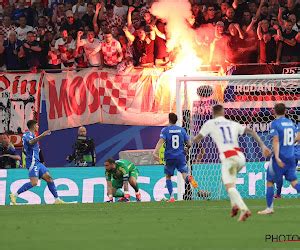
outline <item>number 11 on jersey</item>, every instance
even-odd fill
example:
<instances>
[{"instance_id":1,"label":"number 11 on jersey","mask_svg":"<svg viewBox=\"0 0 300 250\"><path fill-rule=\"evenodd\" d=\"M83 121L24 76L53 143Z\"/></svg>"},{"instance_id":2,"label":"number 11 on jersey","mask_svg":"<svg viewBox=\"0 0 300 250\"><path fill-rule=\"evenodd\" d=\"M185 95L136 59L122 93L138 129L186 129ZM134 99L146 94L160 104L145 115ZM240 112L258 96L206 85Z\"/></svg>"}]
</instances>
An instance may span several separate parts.
<instances>
[{"instance_id":1,"label":"number 11 on jersey","mask_svg":"<svg viewBox=\"0 0 300 250\"><path fill-rule=\"evenodd\" d=\"M223 137L224 144L231 144L233 143L231 129L230 131L230 127L226 126L228 127L220 127Z\"/></svg>"}]
</instances>

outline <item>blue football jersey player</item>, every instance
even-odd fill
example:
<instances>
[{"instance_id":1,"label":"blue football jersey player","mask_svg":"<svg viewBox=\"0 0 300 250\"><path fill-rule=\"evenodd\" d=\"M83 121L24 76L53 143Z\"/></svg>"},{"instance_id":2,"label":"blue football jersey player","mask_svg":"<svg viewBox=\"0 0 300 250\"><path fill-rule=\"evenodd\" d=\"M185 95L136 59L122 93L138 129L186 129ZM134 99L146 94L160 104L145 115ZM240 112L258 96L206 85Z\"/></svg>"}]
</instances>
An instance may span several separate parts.
<instances>
[{"instance_id":1,"label":"blue football jersey player","mask_svg":"<svg viewBox=\"0 0 300 250\"><path fill-rule=\"evenodd\" d=\"M10 196L11 202L14 206L16 203L17 197L22 193L32 188L38 184L38 180L42 178L46 181L49 189L55 199L55 203L58 204L64 203L58 196L56 187L52 178L49 173L48 169L40 162L39 153L40 149L39 148L38 141L46 136L50 134L50 130L45 131L41 134L39 136L35 136L35 133L37 133L39 128L37 121L33 120L28 120L27 125L29 131L24 133L22 140L23 140L23 151L26 157L26 167L29 171L29 177L30 181L26 183L18 189L17 193L11 193Z\"/></svg>"},{"instance_id":2,"label":"blue football jersey player","mask_svg":"<svg viewBox=\"0 0 300 250\"><path fill-rule=\"evenodd\" d=\"M184 128L176 125L177 119L177 115L173 113L169 113L169 126L163 128L160 134L160 138L157 144L153 154L155 159L159 161L159 150L164 143L165 145L165 151L164 155L165 159L165 167L164 171L166 176L166 184L168 191L170 195L170 203L175 201L173 194L173 187L172 183L171 178L174 175L175 169L181 173L186 183L190 183L195 189L198 185L192 176L188 174L189 170L186 163L185 154L185 145L189 148L191 144L189 137L186 132Z\"/></svg>"},{"instance_id":3,"label":"blue football jersey player","mask_svg":"<svg viewBox=\"0 0 300 250\"><path fill-rule=\"evenodd\" d=\"M295 151L295 140L299 140L299 135L298 130L295 124L289 119L285 117L285 112L286 108L283 103L275 104L275 111L276 119L271 123L271 127L270 134L272 138L273 150L273 154L270 160L269 166L267 170L267 193L266 191L267 208L264 210L259 212L259 214L270 214L274 212L273 205L274 187L274 183L278 183L282 180L284 176L287 181L291 182L292 186L296 189L299 194L300 190L300 185L297 180L296 170Z\"/></svg>"}]
</instances>

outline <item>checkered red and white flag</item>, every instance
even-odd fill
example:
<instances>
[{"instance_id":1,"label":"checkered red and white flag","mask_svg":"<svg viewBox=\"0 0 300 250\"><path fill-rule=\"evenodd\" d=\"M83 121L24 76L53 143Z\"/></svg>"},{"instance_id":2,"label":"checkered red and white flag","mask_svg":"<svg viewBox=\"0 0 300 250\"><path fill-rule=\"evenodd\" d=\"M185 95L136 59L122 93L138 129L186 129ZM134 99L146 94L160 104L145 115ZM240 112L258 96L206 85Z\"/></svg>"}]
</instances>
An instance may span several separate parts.
<instances>
[{"instance_id":1,"label":"checkered red and white flag","mask_svg":"<svg viewBox=\"0 0 300 250\"><path fill-rule=\"evenodd\" d=\"M112 71L99 71L95 69L87 69L79 72L71 71L57 74L51 73L46 73L44 83L44 91L46 99L48 118L48 125L51 130L55 130L96 123L120 124L133 125L165 125L168 117L164 114L158 114L152 111L155 100L154 92L157 76L155 77L147 73L143 70L135 70L127 75L119 75Z\"/></svg>"}]
</instances>

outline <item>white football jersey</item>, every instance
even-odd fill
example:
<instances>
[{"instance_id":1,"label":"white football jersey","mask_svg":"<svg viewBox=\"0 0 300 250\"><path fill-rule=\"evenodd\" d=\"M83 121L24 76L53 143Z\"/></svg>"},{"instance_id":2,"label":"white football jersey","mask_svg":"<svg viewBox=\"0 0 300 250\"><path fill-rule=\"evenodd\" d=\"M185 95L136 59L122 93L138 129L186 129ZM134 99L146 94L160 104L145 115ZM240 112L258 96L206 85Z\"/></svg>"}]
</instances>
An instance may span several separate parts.
<instances>
[{"instance_id":1,"label":"white football jersey","mask_svg":"<svg viewBox=\"0 0 300 250\"><path fill-rule=\"evenodd\" d=\"M229 120L224 117L216 117L218 118L211 119L204 123L199 133L203 136L211 136L218 148L220 154L228 150L232 150L235 148L239 148L238 139L239 135L242 135L244 132L246 127L236 122Z\"/></svg>"}]
</instances>

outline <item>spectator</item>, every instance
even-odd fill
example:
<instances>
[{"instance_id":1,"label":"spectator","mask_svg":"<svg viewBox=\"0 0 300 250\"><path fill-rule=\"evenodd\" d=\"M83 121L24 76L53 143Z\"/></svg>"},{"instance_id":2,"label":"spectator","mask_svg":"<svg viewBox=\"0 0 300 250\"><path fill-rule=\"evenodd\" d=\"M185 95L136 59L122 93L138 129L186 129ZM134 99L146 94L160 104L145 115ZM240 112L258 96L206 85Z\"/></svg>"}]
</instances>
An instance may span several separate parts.
<instances>
[{"instance_id":1,"label":"spectator","mask_svg":"<svg viewBox=\"0 0 300 250\"><path fill-rule=\"evenodd\" d=\"M137 35L135 36L130 33L127 27L125 27L124 30L126 36L129 41L132 44L133 48L133 54L135 66L139 66L146 67L153 66L154 62L154 45L155 35L154 30L150 32L149 36L145 33L144 27L140 27L137 31Z\"/></svg>"},{"instance_id":2,"label":"spectator","mask_svg":"<svg viewBox=\"0 0 300 250\"><path fill-rule=\"evenodd\" d=\"M229 7L230 9L230 4L229 6L228 2L224 1L223 0L220 6L221 12L221 18L224 19L226 15L226 13L228 9Z\"/></svg>"},{"instance_id":3,"label":"spectator","mask_svg":"<svg viewBox=\"0 0 300 250\"><path fill-rule=\"evenodd\" d=\"M19 0L14 11L12 13L12 19L16 22L18 21L20 17L24 16L26 17L28 16L27 9L25 7L25 3L24 5L25 1L23 0Z\"/></svg>"},{"instance_id":4,"label":"spectator","mask_svg":"<svg viewBox=\"0 0 300 250\"><path fill-rule=\"evenodd\" d=\"M255 27L257 20L254 16L250 21L248 24L249 20L245 19L245 21L243 24L242 29L243 35L243 39L239 47L238 52L239 53L243 55L241 58L240 63L244 64L251 63L257 63L258 59L258 42L257 31Z\"/></svg>"},{"instance_id":5,"label":"spectator","mask_svg":"<svg viewBox=\"0 0 300 250\"><path fill-rule=\"evenodd\" d=\"M116 4L114 5L113 12L115 16L118 16L121 17L124 21L126 18L128 10L128 6L123 5L123 0L116 0Z\"/></svg>"},{"instance_id":6,"label":"spectator","mask_svg":"<svg viewBox=\"0 0 300 250\"><path fill-rule=\"evenodd\" d=\"M118 40L119 41L121 45L124 58L122 62L117 66L117 72L119 72L119 73L127 71L133 68L134 67L133 62L133 55L132 46L130 46L124 33L123 31L123 33L119 35Z\"/></svg>"},{"instance_id":7,"label":"spectator","mask_svg":"<svg viewBox=\"0 0 300 250\"><path fill-rule=\"evenodd\" d=\"M40 43L42 50L40 56L41 67L44 69L48 69L49 67L48 62L48 58L49 50L50 52L52 46L54 46L53 40L54 41L53 37L53 33L49 31L46 31L43 37L43 38Z\"/></svg>"},{"instance_id":8,"label":"spectator","mask_svg":"<svg viewBox=\"0 0 300 250\"><path fill-rule=\"evenodd\" d=\"M193 28L197 28L200 27L201 23L203 23L203 16L201 10L201 6L198 4L193 4L192 7L192 17L194 20Z\"/></svg>"},{"instance_id":9,"label":"spectator","mask_svg":"<svg viewBox=\"0 0 300 250\"><path fill-rule=\"evenodd\" d=\"M19 18L19 22L20 26L16 29L17 37L18 39L22 41L26 39L27 35L27 34L29 31L33 31L33 27L28 25L27 26L27 21L25 16L20 16Z\"/></svg>"},{"instance_id":10,"label":"spectator","mask_svg":"<svg viewBox=\"0 0 300 250\"><path fill-rule=\"evenodd\" d=\"M86 128L82 126L83 127L79 127L78 131L78 135L76 141L73 146L73 150L72 154L67 157L67 161L71 162L74 161L76 166L95 166L96 162L96 156L95 147L93 139L87 136L87 132Z\"/></svg>"},{"instance_id":11,"label":"spectator","mask_svg":"<svg viewBox=\"0 0 300 250\"><path fill-rule=\"evenodd\" d=\"M128 11L127 18L127 26L130 32L133 33L140 27L142 22L140 16L139 12L133 7L131 6Z\"/></svg>"},{"instance_id":12,"label":"spectator","mask_svg":"<svg viewBox=\"0 0 300 250\"><path fill-rule=\"evenodd\" d=\"M105 14L101 4L100 3L96 5L96 11L99 15L98 16L98 17L100 21L105 21L107 26L103 27L107 30L111 30L113 26L114 27L122 28L124 24L124 20L119 16L114 14L113 6L111 5L107 5L106 8L106 12ZM97 12L97 8L98 8L98 12Z\"/></svg>"},{"instance_id":13,"label":"spectator","mask_svg":"<svg viewBox=\"0 0 300 250\"><path fill-rule=\"evenodd\" d=\"M10 16L6 15L3 18L2 25L0 27L0 34L1 32L4 36L4 39L7 39L8 35L8 34L10 31L14 31L16 30L16 26L12 24Z\"/></svg>"},{"instance_id":14,"label":"spectator","mask_svg":"<svg viewBox=\"0 0 300 250\"><path fill-rule=\"evenodd\" d=\"M257 32L257 34L259 42L259 62L262 63L268 63L275 62L276 60L276 42L274 38L275 34L276 36L276 31L279 30L279 26L273 26L277 29L270 29L268 20L263 20L258 23Z\"/></svg>"},{"instance_id":15,"label":"spectator","mask_svg":"<svg viewBox=\"0 0 300 250\"><path fill-rule=\"evenodd\" d=\"M74 54L76 65L77 68L87 68L89 66L86 56L85 52L83 47L76 47Z\"/></svg>"},{"instance_id":16,"label":"spectator","mask_svg":"<svg viewBox=\"0 0 300 250\"><path fill-rule=\"evenodd\" d=\"M57 30L60 30L61 25L65 22L65 12L64 7L65 7L63 3L58 3L60 4L54 5L54 6L52 18L51 17L52 22L55 26L56 31Z\"/></svg>"},{"instance_id":17,"label":"spectator","mask_svg":"<svg viewBox=\"0 0 300 250\"><path fill-rule=\"evenodd\" d=\"M284 62L296 62L298 58L297 59L296 42L296 37L297 33L296 31L291 28L293 28L293 24L290 20L286 20L285 23L285 27L284 25L285 30L282 33L282 35L279 35L278 38L279 41L277 53L277 63Z\"/></svg>"},{"instance_id":18,"label":"spectator","mask_svg":"<svg viewBox=\"0 0 300 250\"><path fill-rule=\"evenodd\" d=\"M61 61L64 67L73 67L74 65L75 59L73 53L76 48L76 45L74 39L69 35L67 30L63 28L61 28L60 32L62 37L55 41L55 48L54 53L55 54L51 53L52 58L51 59L51 64L49 61L49 64L59 65ZM53 51L52 49L51 52Z\"/></svg>"},{"instance_id":19,"label":"spectator","mask_svg":"<svg viewBox=\"0 0 300 250\"><path fill-rule=\"evenodd\" d=\"M248 6L248 8L252 16L255 16L257 12L258 8L258 7L255 1L249 1Z\"/></svg>"},{"instance_id":20,"label":"spectator","mask_svg":"<svg viewBox=\"0 0 300 250\"><path fill-rule=\"evenodd\" d=\"M87 4L83 1L85 0L78 0L76 4L77 5L73 5L72 10L72 11L74 14L75 15L76 15L81 19L84 14L86 13L87 9Z\"/></svg>"},{"instance_id":21,"label":"spectator","mask_svg":"<svg viewBox=\"0 0 300 250\"><path fill-rule=\"evenodd\" d=\"M216 14L216 12L215 8L213 4L209 4L207 7L207 11L204 14L204 19L202 23L203 24L211 24L215 25L219 20L219 18Z\"/></svg>"},{"instance_id":22,"label":"spectator","mask_svg":"<svg viewBox=\"0 0 300 250\"><path fill-rule=\"evenodd\" d=\"M67 12L66 10L66 15L67 21L63 23L61 27L62 29L67 31L69 35L70 35L75 39L77 35L77 31L83 28L81 23L80 20L75 20L74 16L72 12L73 11L68 10Z\"/></svg>"},{"instance_id":23,"label":"spectator","mask_svg":"<svg viewBox=\"0 0 300 250\"><path fill-rule=\"evenodd\" d=\"M252 17L250 12L249 10L245 10L243 13L243 16L241 21L240 22L242 27L245 26L249 27L248 26L248 24L249 26L252 20Z\"/></svg>"},{"instance_id":24,"label":"spectator","mask_svg":"<svg viewBox=\"0 0 300 250\"><path fill-rule=\"evenodd\" d=\"M239 25L240 24L235 23L231 23L228 28L230 36L229 37L228 45L226 51L226 61L229 63L234 65L235 64L240 63L242 55L238 50L241 44L244 37L243 33Z\"/></svg>"},{"instance_id":25,"label":"spectator","mask_svg":"<svg viewBox=\"0 0 300 250\"><path fill-rule=\"evenodd\" d=\"M50 17L52 13L51 13L50 9L46 8L41 0L35 0L32 5L33 12L34 16L34 25L38 25L37 24L39 17Z\"/></svg>"},{"instance_id":26,"label":"spectator","mask_svg":"<svg viewBox=\"0 0 300 250\"><path fill-rule=\"evenodd\" d=\"M4 133L0 135L0 167L1 169L14 168L18 167L18 165L20 162L21 158L20 156L16 154L16 151L13 145L10 141L9 135Z\"/></svg>"},{"instance_id":27,"label":"spectator","mask_svg":"<svg viewBox=\"0 0 300 250\"><path fill-rule=\"evenodd\" d=\"M89 64L89 66L95 67L99 67L101 64L101 59L100 55L101 45L100 41L97 39L95 39L95 35L93 30L89 30L87 34L87 38L85 39L81 39L83 32L81 31L78 32L77 37L77 49L78 51L79 47L83 47L84 49L85 54Z\"/></svg>"},{"instance_id":28,"label":"spectator","mask_svg":"<svg viewBox=\"0 0 300 250\"><path fill-rule=\"evenodd\" d=\"M166 39L167 41L166 26L166 20L161 19L157 20L155 27L154 25L153 28L153 29L155 33L154 48L155 65L158 66L164 66L168 64L169 62L169 53L167 52Z\"/></svg>"},{"instance_id":29,"label":"spectator","mask_svg":"<svg viewBox=\"0 0 300 250\"><path fill-rule=\"evenodd\" d=\"M226 32L228 29L230 24L236 23L235 14L235 12L233 8L228 8L226 12L226 15L223 21L224 23L224 27Z\"/></svg>"},{"instance_id":30,"label":"spectator","mask_svg":"<svg viewBox=\"0 0 300 250\"><path fill-rule=\"evenodd\" d=\"M261 3L262 3L259 8L260 8L260 13L259 11L260 19L262 20L267 19L265 20L270 20L268 8L268 4L266 3L264 3L263 2L265 1L261 1Z\"/></svg>"},{"instance_id":31,"label":"spectator","mask_svg":"<svg viewBox=\"0 0 300 250\"><path fill-rule=\"evenodd\" d=\"M241 20L243 16L243 12L248 9L248 5L246 1L244 0L234 0L232 4L233 9L234 11L234 15L235 21L240 20ZM226 22L225 25L225 27L227 27L229 26L226 26ZM263 1L265 0L260 0Z\"/></svg>"},{"instance_id":32,"label":"spectator","mask_svg":"<svg viewBox=\"0 0 300 250\"><path fill-rule=\"evenodd\" d=\"M113 38L111 32L107 31L104 36L105 36L105 40L102 42L101 43L101 50L103 58L102 62L104 66L113 67L117 66L117 64L121 62L123 58L123 54L121 46L119 42Z\"/></svg>"},{"instance_id":33,"label":"spectator","mask_svg":"<svg viewBox=\"0 0 300 250\"><path fill-rule=\"evenodd\" d=\"M8 39L4 41L3 45L4 49L4 60L6 65L6 69L9 70L19 70L23 69L21 61L24 56L24 51L22 47L22 41L17 39L17 35L15 31L10 31L8 34Z\"/></svg>"},{"instance_id":34,"label":"spectator","mask_svg":"<svg viewBox=\"0 0 300 250\"><path fill-rule=\"evenodd\" d=\"M44 16L40 16L38 19L37 25L34 29L34 32L37 34L39 28L41 28L45 31L43 32L50 31L50 32L54 31L53 27L52 26L48 24L48 21L46 17Z\"/></svg>"},{"instance_id":35,"label":"spectator","mask_svg":"<svg viewBox=\"0 0 300 250\"><path fill-rule=\"evenodd\" d=\"M297 15L296 16L299 21L300 19L300 3L299 1L291 0L287 0L287 4L286 5L287 9L284 12L284 16L289 16L291 14Z\"/></svg>"},{"instance_id":36,"label":"spectator","mask_svg":"<svg viewBox=\"0 0 300 250\"><path fill-rule=\"evenodd\" d=\"M152 24L153 18L153 17L149 11L145 11L147 12L144 12L143 16L143 20L141 22L141 26L147 27L148 25L148 27Z\"/></svg>"},{"instance_id":37,"label":"spectator","mask_svg":"<svg viewBox=\"0 0 300 250\"><path fill-rule=\"evenodd\" d=\"M89 29L93 30L93 23L94 11L95 13L94 9L95 9L93 4L92 3L88 3L87 6L87 10L85 14L83 15L82 20L84 26L88 26L89 28Z\"/></svg>"},{"instance_id":38,"label":"spectator","mask_svg":"<svg viewBox=\"0 0 300 250\"><path fill-rule=\"evenodd\" d=\"M212 66L219 65L224 69L222 70L226 70L226 61L225 63L227 45L229 41L229 38L227 34L225 34L224 24L222 21L218 21L216 25L215 30L215 37L213 41L210 46L210 57L209 61Z\"/></svg>"},{"instance_id":39,"label":"spectator","mask_svg":"<svg viewBox=\"0 0 300 250\"><path fill-rule=\"evenodd\" d=\"M36 72L37 68L40 67L40 56L41 48L38 41L36 39L34 32L30 31L27 34L27 39L23 44L23 48L25 53L25 57L27 64L28 67L34 72Z\"/></svg>"}]
</instances>

